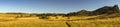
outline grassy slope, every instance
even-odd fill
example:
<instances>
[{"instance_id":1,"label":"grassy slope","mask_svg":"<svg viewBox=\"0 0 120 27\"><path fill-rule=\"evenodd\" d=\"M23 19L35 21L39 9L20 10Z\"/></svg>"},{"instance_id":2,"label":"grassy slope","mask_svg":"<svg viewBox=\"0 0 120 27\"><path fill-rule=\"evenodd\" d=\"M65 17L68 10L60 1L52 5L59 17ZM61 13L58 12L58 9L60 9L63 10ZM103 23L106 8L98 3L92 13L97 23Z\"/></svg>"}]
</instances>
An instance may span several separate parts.
<instances>
[{"instance_id":1,"label":"grassy slope","mask_svg":"<svg viewBox=\"0 0 120 27\"><path fill-rule=\"evenodd\" d=\"M112 19L108 19L96 20L85 20L75 21L71 21L68 23L72 26L70 27L120 27L120 18L114 18Z\"/></svg>"},{"instance_id":2,"label":"grassy slope","mask_svg":"<svg viewBox=\"0 0 120 27\"><path fill-rule=\"evenodd\" d=\"M67 27L66 22L65 24L66 21L49 21L37 19L17 19L19 20L9 21L3 21L5 22L1 21L0 23L0 27ZM120 20L119 22L120 18L112 18L114 19L110 19L96 20L86 20L72 21L67 21L69 25L71 26L69 27L120 27Z\"/></svg>"},{"instance_id":3,"label":"grassy slope","mask_svg":"<svg viewBox=\"0 0 120 27\"><path fill-rule=\"evenodd\" d=\"M40 19L27 19L21 18L9 20L4 20L4 22L2 18L0 21L0 27L120 27L120 17L112 18L101 19L93 20L86 20L88 18L92 18L90 17L85 18L83 17L82 19L77 20L77 21L74 19L73 18L71 22L71 20L67 21L51 21ZM37 17L33 17L31 18L35 18ZM83 19L85 20L81 20ZM93 18L94 18L94 17L93 16ZM75 20L75 21L74 22L74 20ZM67 22L67 23L66 24L66 22Z\"/></svg>"},{"instance_id":4,"label":"grassy slope","mask_svg":"<svg viewBox=\"0 0 120 27\"><path fill-rule=\"evenodd\" d=\"M7 22L3 21L5 22L0 22L0 27L67 27L65 23L60 21L44 21L37 19L18 19L20 20L10 21L5 21Z\"/></svg>"}]
</instances>

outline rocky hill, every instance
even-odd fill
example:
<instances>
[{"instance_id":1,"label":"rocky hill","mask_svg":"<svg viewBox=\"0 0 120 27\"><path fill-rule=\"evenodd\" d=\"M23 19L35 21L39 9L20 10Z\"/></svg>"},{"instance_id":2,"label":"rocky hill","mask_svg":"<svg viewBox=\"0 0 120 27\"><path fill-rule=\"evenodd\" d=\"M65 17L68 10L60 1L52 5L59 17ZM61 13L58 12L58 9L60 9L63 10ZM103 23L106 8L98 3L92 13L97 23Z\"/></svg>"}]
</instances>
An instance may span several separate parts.
<instances>
[{"instance_id":1,"label":"rocky hill","mask_svg":"<svg viewBox=\"0 0 120 27\"><path fill-rule=\"evenodd\" d=\"M91 11L84 10L80 10L82 11L74 12L68 13L68 15L73 16L71 15L78 16L86 16L90 15Z\"/></svg>"},{"instance_id":2,"label":"rocky hill","mask_svg":"<svg viewBox=\"0 0 120 27\"><path fill-rule=\"evenodd\" d=\"M105 6L94 11L93 10L93 14L99 15L102 14L108 14L119 13L119 10L118 5L113 5L115 6Z\"/></svg>"},{"instance_id":3,"label":"rocky hill","mask_svg":"<svg viewBox=\"0 0 120 27\"><path fill-rule=\"evenodd\" d=\"M113 5L115 6L105 6L96 10L92 11L80 10L82 11L75 12L71 13L73 12L69 13L68 14L68 15L72 15L83 16L87 16L98 15L105 14L109 14L120 13L118 5Z\"/></svg>"}]
</instances>

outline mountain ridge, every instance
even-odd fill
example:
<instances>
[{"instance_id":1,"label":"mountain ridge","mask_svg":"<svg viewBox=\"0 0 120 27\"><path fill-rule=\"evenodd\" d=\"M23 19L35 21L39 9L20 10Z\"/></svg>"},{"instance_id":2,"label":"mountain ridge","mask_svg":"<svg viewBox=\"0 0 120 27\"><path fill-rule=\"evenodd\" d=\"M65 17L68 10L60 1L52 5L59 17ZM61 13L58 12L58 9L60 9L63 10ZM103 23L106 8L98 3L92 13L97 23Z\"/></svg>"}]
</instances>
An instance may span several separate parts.
<instances>
[{"instance_id":1,"label":"mountain ridge","mask_svg":"<svg viewBox=\"0 0 120 27\"><path fill-rule=\"evenodd\" d=\"M81 10L82 11L68 13L68 15L75 15L84 16L88 15L87 16L95 15L108 14L120 13L120 11L118 5L113 5L115 6L105 6L101 8L99 8L93 11Z\"/></svg>"}]
</instances>

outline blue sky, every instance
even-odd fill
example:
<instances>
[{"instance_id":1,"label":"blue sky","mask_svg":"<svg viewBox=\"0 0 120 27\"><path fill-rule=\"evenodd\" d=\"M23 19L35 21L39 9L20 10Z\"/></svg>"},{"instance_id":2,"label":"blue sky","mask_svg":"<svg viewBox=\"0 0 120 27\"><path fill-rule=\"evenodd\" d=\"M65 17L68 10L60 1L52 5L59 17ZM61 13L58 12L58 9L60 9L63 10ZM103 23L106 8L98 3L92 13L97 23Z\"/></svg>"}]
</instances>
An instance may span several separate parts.
<instances>
[{"instance_id":1,"label":"blue sky","mask_svg":"<svg viewBox=\"0 0 120 27\"><path fill-rule=\"evenodd\" d=\"M7 12L17 12L30 13L66 13L79 11L84 9L90 11L95 10L104 6L112 6L116 4L120 5L120 1L119 3L120 0L0 0L0 11L1 13L4 12L2 13Z\"/></svg>"}]
</instances>

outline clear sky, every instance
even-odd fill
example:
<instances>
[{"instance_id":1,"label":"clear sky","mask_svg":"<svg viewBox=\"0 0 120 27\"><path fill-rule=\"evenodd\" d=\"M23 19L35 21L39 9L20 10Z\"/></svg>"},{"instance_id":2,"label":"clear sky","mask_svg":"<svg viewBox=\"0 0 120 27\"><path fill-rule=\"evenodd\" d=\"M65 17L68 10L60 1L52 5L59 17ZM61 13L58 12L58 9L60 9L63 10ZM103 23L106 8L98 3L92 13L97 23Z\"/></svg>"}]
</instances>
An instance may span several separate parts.
<instances>
[{"instance_id":1,"label":"clear sky","mask_svg":"<svg viewBox=\"0 0 120 27\"><path fill-rule=\"evenodd\" d=\"M104 6L112 6L116 4L118 4L120 7L120 1L119 3L120 0L0 0L0 12L17 12L30 13L65 13L72 12L79 11L83 9L88 10L90 11L95 10Z\"/></svg>"}]
</instances>

